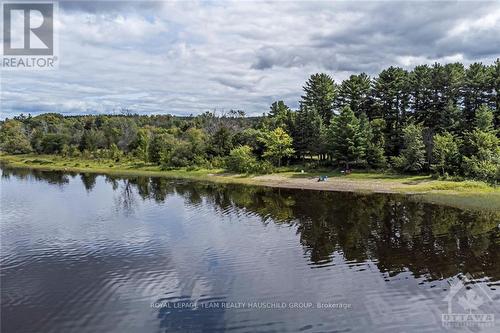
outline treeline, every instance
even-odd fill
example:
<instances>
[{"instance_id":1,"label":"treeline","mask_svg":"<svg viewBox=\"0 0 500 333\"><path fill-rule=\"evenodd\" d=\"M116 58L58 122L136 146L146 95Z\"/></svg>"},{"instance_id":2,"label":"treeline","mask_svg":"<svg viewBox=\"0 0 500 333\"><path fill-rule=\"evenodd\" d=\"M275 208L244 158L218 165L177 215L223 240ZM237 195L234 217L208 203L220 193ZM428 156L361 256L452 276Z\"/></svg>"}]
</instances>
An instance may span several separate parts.
<instances>
[{"instance_id":1,"label":"treeline","mask_svg":"<svg viewBox=\"0 0 500 333\"><path fill-rule=\"evenodd\" d=\"M239 172L268 172L284 163L306 163L312 166L382 169L392 168L405 172L434 172L442 176L462 176L494 182L500 179L500 59L491 64L474 63L467 67L459 63L422 65L408 71L398 67L389 67L373 78L365 74L354 75L337 84L331 76L322 73L312 75L304 85L299 110L292 110L282 101L273 102L269 112L261 117L247 118L242 111L232 111L219 116L209 112L195 117L176 117L168 115L143 116L133 115L64 116L52 113L34 117L22 115L3 121L0 131L0 149L8 153L61 154L65 156L104 159L139 159L147 163L158 164L165 168L188 167L207 167L226 168Z\"/></svg>"}]
</instances>

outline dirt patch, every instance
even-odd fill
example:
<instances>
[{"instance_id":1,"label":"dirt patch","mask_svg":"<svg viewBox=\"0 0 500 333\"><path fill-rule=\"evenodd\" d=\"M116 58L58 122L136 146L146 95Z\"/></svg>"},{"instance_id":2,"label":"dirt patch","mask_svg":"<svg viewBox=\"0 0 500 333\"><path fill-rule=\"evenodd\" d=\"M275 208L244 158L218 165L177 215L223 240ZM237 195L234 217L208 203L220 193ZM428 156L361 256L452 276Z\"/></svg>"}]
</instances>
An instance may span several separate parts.
<instances>
[{"instance_id":1,"label":"dirt patch","mask_svg":"<svg viewBox=\"0 0 500 333\"><path fill-rule=\"evenodd\" d=\"M253 177L254 181L260 184L273 187L308 189L332 191L364 191L382 193L396 193L398 188L405 185L398 182L388 182L372 180L354 180L340 177L330 178L326 181L318 182L318 177L291 178L278 175L265 175Z\"/></svg>"}]
</instances>

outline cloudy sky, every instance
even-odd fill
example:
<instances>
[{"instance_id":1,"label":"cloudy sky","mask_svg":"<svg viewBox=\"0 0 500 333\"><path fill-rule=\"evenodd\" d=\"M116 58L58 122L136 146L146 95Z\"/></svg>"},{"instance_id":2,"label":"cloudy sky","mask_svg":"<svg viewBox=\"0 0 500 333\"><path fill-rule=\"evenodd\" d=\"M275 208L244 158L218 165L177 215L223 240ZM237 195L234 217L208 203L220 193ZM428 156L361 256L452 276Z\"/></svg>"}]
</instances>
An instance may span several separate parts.
<instances>
[{"instance_id":1,"label":"cloudy sky","mask_svg":"<svg viewBox=\"0 0 500 333\"><path fill-rule=\"evenodd\" d=\"M302 85L309 75L318 72L327 72L338 82L354 73L365 72L373 76L385 67L396 65L406 68L425 63L461 61L466 64L477 61L490 64L500 55L500 2L428 1L408 2L312 1L247 1L117 2L61 1L59 7L59 69L54 71L1 71L1 118L23 113L57 112L71 114L120 112L123 107L139 113L167 113L179 115L198 114L208 110L242 109L249 115L265 113L273 100L282 99L290 106L297 107Z\"/></svg>"}]
</instances>

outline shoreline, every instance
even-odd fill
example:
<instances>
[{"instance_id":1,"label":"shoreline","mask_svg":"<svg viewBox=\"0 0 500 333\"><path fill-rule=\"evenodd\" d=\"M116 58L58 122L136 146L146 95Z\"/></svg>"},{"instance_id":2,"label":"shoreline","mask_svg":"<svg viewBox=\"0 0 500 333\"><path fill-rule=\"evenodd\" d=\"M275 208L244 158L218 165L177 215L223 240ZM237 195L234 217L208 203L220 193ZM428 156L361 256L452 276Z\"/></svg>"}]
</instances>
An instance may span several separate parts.
<instances>
[{"instance_id":1,"label":"shoreline","mask_svg":"<svg viewBox=\"0 0 500 333\"><path fill-rule=\"evenodd\" d=\"M436 180L424 175L399 175L369 172L354 172L349 175L341 175L337 172L327 171L300 172L288 171L262 175L245 175L228 173L221 169L203 169L189 170L185 169L161 170L159 166L148 165L131 161L125 162L98 161L67 158L51 155L0 155L0 163L9 167L47 171L57 171L105 174L120 176L139 176L160 177L219 183L250 185L292 189L370 193L400 194L409 196L416 200L464 209L485 210L496 212L500 212L500 188L494 188L482 182L468 181L448 181ZM328 181L318 182L318 175L329 175Z\"/></svg>"}]
</instances>

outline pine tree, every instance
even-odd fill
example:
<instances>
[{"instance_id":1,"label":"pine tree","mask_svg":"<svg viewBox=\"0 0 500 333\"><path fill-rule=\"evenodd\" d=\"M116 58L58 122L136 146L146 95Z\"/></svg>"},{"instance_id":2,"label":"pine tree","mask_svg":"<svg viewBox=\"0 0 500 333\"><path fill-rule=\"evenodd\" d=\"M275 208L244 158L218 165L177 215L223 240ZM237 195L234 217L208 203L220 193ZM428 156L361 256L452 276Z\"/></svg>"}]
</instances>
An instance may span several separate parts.
<instances>
[{"instance_id":1,"label":"pine tree","mask_svg":"<svg viewBox=\"0 0 500 333\"><path fill-rule=\"evenodd\" d=\"M350 167L350 164L358 162L364 158L365 154L365 139L364 134L361 130L359 121L352 110L346 106L341 110L340 114L332 119L329 130L330 151L335 161L339 164L344 164L347 171Z\"/></svg>"},{"instance_id":2,"label":"pine tree","mask_svg":"<svg viewBox=\"0 0 500 333\"><path fill-rule=\"evenodd\" d=\"M478 130L485 132L492 132L494 129L493 125L494 117L493 111L486 105L484 104L480 106L476 112L476 114L474 122L475 129Z\"/></svg>"},{"instance_id":3,"label":"pine tree","mask_svg":"<svg viewBox=\"0 0 500 333\"><path fill-rule=\"evenodd\" d=\"M385 123L383 119L374 119L367 125L361 125L361 127L365 128L366 146L365 153L366 157L366 161L369 167L377 169L385 167L387 162L384 152L385 143L383 131L385 127ZM361 124L363 124L364 121L362 116L360 119Z\"/></svg>"},{"instance_id":4,"label":"pine tree","mask_svg":"<svg viewBox=\"0 0 500 333\"><path fill-rule=\"evenodd\" d=\"M273 129L280 127L290 132L293 124L293 117L292 112L288 106L282 101L276 101L271 105L269 113L270 124L270 128Z\"/></svg>"},{"instance_id":5,"label":"pine tree","mask_svg":"<svg viewBox=\"0 0 500 333\"><path fill-rule=\"evenodd\" d=\"M376 118L380 117L386 121L386 153L389 155L397 155L402 147L403 135L402 130L406 124L407 118L406 112L409 106L409 101L408 72L398 67L391 67L382 71L379 76L374 82L374 87L375 105L378 115Z\"/></svg>"},{"instance_id":6,"label":"pine tree","mask_svg":"<svg viewBox=\"0 0 500 333\"><path fill-rule=\"evenodd\" d=\"M491 96L491 107L495 109L494 116L494 124L496 129L500 129L500 58L497 59L494 64L490 66L490 84L494 93Z\"/></svg>"},{"instance_id":7,"label":"pine tree","mask_svg":"<svg viewBox=\"0 0 500 333\"><path fill-rule=\"evenodd\" d=\"M431 80L432 80L430 67L427 65L421 65L415 67L409 74L409 79L410 93L412 97L410 105L416 120L416 121L426 123L427 112L431 107L432 90L431 85Z\"/></svg>"},{"instance_id":8,"label":"pine tree","mask_svg":"<svg viewBox=\"0 0 500 333\"><path fill-rule=\"evenodd\" d=\"M440 126L436 130L440 132L443 131L447 131L456 134L460 133L462 126L462 113L458 106L451 100L449 100L444 110L440 115Z\"/></svg>"},{"instance_id":9,"label":"pine tree","mask_svg":"<svg viewBox=\"0 0 500 333\"><path fill-rule=\"evenodd\" d=\"M470 125L474 121L476 110L483 104L487 104L491 93L491 86L488 84L489 78L487 67L480 63L475 63L470 65L466 72L463 90L464 90L464 107L465 117L468 122ZM469 125L469 130L472 127Z\"/></svg>"},{"instance_id":10,"label":"pine tree","mask_svg":"<svg viewBox=\"0 0 500 333\"><path fill-rule=\"evenodd\" d=\"M341 109L345 106L349 106L358 118L362 113L368 114L370 107L371 83L370 77L364 73L357 75L351 75L348 79L343 81L339 88L337 100L335 104L338 109Z\"/></svg>"},{"instance_id":11,"label":"pine tree","mask_svg":"<svg viewBox=\"0 0 500 333\"><path fill-rule=\"evenodd\" d=\"M315 109L319 114L325 124L329 123L333 113L333 104L336 97L336 89L334 81L329 75L322 73L312 74L303 88L305 95L302 96L301 105L311 109Z\"/></svg>"},{"instance_id":12,"label":"pine tree","mask_svg":"<svg viewBox=\"0 0 500 333\"><path fill-rule=\"evenodd\" d=\"M456 105L460 102L465 76L465 69L462 63L451 63L444 65L443 76L444 76L441 81L443 85L440 89L442 93L443 97L443 105L451 102Z\"/></svg>"},{"instance_id":13,"label":"pine tree","mask_svg":"<svg viewBox=\"0 0 500 333\"><path fill-rule=\"evenodd\" d=\"M323 122L321 117L315 109L302 106L300 110L297 112L293 132L293 141L295 150L299 157L303 158L308 154L312 156L319 153L325 153L321 150L322 146L321 135L323 131Z\"/></svg>"}]
</instances>

